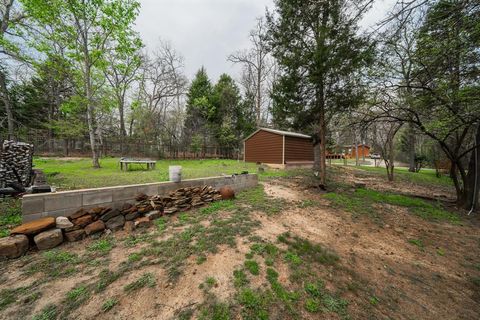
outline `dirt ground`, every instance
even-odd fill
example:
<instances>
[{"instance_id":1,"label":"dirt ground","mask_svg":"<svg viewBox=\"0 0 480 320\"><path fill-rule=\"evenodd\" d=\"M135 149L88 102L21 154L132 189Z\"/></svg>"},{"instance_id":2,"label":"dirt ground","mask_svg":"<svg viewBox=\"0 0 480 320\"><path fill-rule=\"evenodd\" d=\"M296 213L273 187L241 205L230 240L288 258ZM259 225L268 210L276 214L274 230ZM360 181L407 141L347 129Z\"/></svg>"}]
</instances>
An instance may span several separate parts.
<instances>
[{"instance_id":1,"label":"dirt ground","mask_svg":"<svg viewBox=\"0 0 480 320\"><path fill-rule=\"evenodd\" d=\"M113 248L98 253L88 248L102 239L88 239L82 242L62 245L59 250L87 259L75 262L73 271L53 277L49 276L51 266L66 270L72 266L67 260L55 265L35 266L45 253L33 252L21 259L1 262L0 288L3 296L0 300L0 319L54 319L58 318L83 319L291 319L480 319L479 289L480 263L480 247L479 218L462 215L460 223L429 221L412 214L406 207L383 205L377 208L382 219L381 225L364 215L358 217L347 211L336 207L323 197L324 192L306 186L304 177L294 177L262 181L266 200L240 200L235 206L245 209L251 226L240 218L231 229L242 229L233 238L233 243L216 239L216 248L204 254L195 250L183 255L184 246L198 244L212 226L233 215L229 210L221 210L205 218L194 220L199 211L168 218L165 229L161 234L155 227L137 235L148 239L128 246L129 235L121 231L113 235ZM256 242L276 245L281 253L271 262L277 273L281 289L301 292L312 275L322 279L328 297L339 297L346 305L324 302L321 311L307 310L307 295L290 300L281 295L272 282L267 281L268 258L254 256L260 263L259 275L248 274L248 287L257 292L273 292L270 297L253 306L242 300L239 287L235 282L234 271L243 268L245 259L251 259L252 244ZM358 175L352 168L342 171L341 182L349 184L360 181L372 190L430 196L434 194L448 200L454 197L450 188L406 184L402 182L388 183L379 175ZM285 257L295 246L278 240L286 234L293 238L304 239L308 244L319 245L335 254L339 262L320 264L295 250L302 259L295 267ZM169 241L186 232L192 225L207 230L189 244L180 240L171 247ZM155 284L141 286L130 294L125 288L144 274L152 274ZM97 290L103 269L124 270L101 290ZM79 299L71 291L83 286L88 294ZM306 271L304 279L292 277L296 268ZM151 259L149 248L153 247L162 251ZM179 277L172 277L173 264L181 271ZM111 308L104 307L109 299L116 302ZM222 230L228 239L233 234L227 230ZM140 262L133 261L138 253L142 256ZM228 306L226 312L217 311L224 305ZM162 253L171 258L162 261ZM266 201L273 206L265 209ZM175 259L182 254L182 261ZM255 313L262 308L267 311ZM170 255L170 250L179 252Z\"/></svg>"}]
</instances>

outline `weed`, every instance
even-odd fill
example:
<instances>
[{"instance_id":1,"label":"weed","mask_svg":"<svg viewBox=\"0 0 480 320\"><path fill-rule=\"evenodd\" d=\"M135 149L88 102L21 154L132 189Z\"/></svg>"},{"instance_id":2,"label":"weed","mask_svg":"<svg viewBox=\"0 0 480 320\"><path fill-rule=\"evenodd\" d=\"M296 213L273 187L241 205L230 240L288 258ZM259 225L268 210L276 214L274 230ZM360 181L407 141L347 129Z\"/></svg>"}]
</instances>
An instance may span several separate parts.
<instances>
[{"instance_id":1,"label":"weed","mask_svg":"<svg viewBox=\"0 0 480 320\"><path fill-rule=\"evenodd\" d=\"M305 301L305 310L306 310L311 313L315 313L320 311L320 302L316 299L311 298L307 298Z\"/></svg>"},{"instance_id":2,"label":"weed","mask_svg":"<svg viewBox=\"0 0 480 320\"><path fill-rule=\"evenodd\" d=\"M333 295L329 294L324 294L322 298L322 302L327 311L338 313L337 314L346 316L345 315L347 314L347 310L348 302L345 300Z\"/></svg>"},{"instance_id":3,"label":"weed","mask_svg":"<svg viewBox=\"0 0 480 320\"><path fill-rule=\"evenodd\" d=\"M259 270L260 268L257 262L253 260L246 260L244 263L245 268L253 275L259 275Z\"/></svg>"},{"instance_id":4,"label":"weed","mask_svg":"<svg viewBox=\"0 0 480 320\"><path fill-rule=\"evenodd\" d=\"M43 253L39 259L32 264L28 265L27 270L26 269L27 274L34 274L38 272L42 272L43 273L50 278L56 278L56 277L69 275L75 271L75 266L82 261L76 254L71 253L67 251L57 250L51 250Z\"/></svg>"},{"instance_id":5,"label":"weed","mask_svg":"<svg viewBox=\"0 0 480 320\"><path fill-rule=\"evenodd\" d=\"M113 307L119 303L118 299L114 298L109 298L103 303L102 308L101 308L103 312L107 312L113 308Z\"/></svg>"},{"instance_id":6,"label":"weed","mask_svg":"<svg viewBox=\"0 0 480 320\"><path fill-rule=\"evenodd\" d=\"M80 285L79 287L75 288L68 292L67 293L65 303L66 305L65 309L66 308L65 312L68 313L72 310L76 309L84 303L90 296L90 291L88 287L84 285Z\"/></svg>"},{"instance_id":7,"label":"weed","mask_svg":"<svg viewBox=\"0 0 480 320\"><path fill-rule=\"evenodd\" d=\"M438 248L436 252L439 256L445 256L445 252L442 248Z\"/></svg>"},{"instance_id":8,"label":"weed","mask_svg":"<svg viewBox=\"0 0 480 320\"><path fill-rule=\"evenodd\" d=\"M297 266L301 264L302 262L301 258L295 254L289 251L285 254L285 260L290 263L294 266Z\"/></svg>"},{"instance_id":9,"label":"weed","mask_svg":"<svg viewBox=\"0 0 480 320\"><path fill-rule=\"evenodd\" d=\"M378 304L379 303L379 299L375 296L371 296L369 300L370 304L374 306Z\"/></svg>"},{"instance_id":10,"label":"weed","mask_svg":"<svg viewBox=\"0 0 480 320\"><path fill-rule=\"evenodd\" d=\"M128 256L128 261L132 263L135 262L140 261L142 258L141 254L137 253L133 253Z\"/></svg>"},{"instance_id":11,"label":"weed","mask_svg":"<svg viewBox=\"0 0 480 320\"><path fill-rule=\"evenodd\" d=\"M214 287L217 283L216 279L213 277L208 277L205 281L206 286L209 288L210 288Z\"/></svg>"},{"instance_id":12,"label":"weed","mask_svg":"<svg viewBox=\"0 0 480 320\"><path fill-rule=\"evenodd\" d=\"M161 233L162 232L166 229L167 223L166 219L164 217L160 217L160 218L155 220L154 223L157 228L157 231Z\"/></svg>"},{"instance_id":13,"label":"weed","mask_svg":"<svg viewBox=\"0 0 480 320\"><path fill-rule=\"evenodd\" d=\"M196 260L196 262L198 265L202 264L207 261L207 257L204 255L202 254L198 256Z\"/></svg>"},{"instance_id":14,"label":"weed","mask_svg":"<svg viewBox=\"0 0 480 320\"><path fill-rule=\"evenodd\" d=\"M414 245L423 250L424 248L424 244L422 240L418 239L409 239L408 241L409 243Z\"/></svg>"},{"instance_id":15,"label":"weed","mask_svg":"<svg viewBox=\"0 0 480 320\"><path fill-rule=\"evenodd\" d=\"M104 254L108 253L113 249L114 245L113 239L112 238L109 238L105 239L101 239L94 242L94 243L87 247L88 250L92 252L96 252Z\"/></svg>"},{"instance_id":16,"label":"weed","mask_svg":"<svg viewBox=\"0 0 480 320\"><path fill-rule=\"evenodd\" d=\"M140 243L147 242L152 240L153 236L149 234L143 234L139 235L130 235L130 236L126 238L124 242L127 247L133 247ZM162 218L155 220L155 223L161 219Z\"/></svg>"},{"instance_id":17,"label":"weed","mask_svg":"<svg viewBox=\"0 0 480 320\"><path fill-rule=\"evenodd\" d=\"M45 306L38 314L37 314L33 316L32 320L53 320L57 319L58 311L56 306L52 304Z\"/></svg>"},{"instance_id":18,"label":"weed","mask_svg":"<svg viewBox=\"0 0 480 320\"><path fill-rule=\"evenodd\" d=\"M145 287L149 287L151 288L155 286L156 285L156 281L154 275L150 273L144 273L140 278L133 282L125 286L124 289L125 292L130 293L137 290Z\"/></svg>"},{"instance_id":19,"label":"weed","mask_svg":"<svg viewBox=\"0 0 480 320\"><path fill-rule=\"evenodd\" d=\"M246 289L241 290L237 298L239 302L243 307L242 313L244 319L253 319L264 320L268 319L268 306L270 302L271 298L269 295L261 292L256 292L249 288L244 288Z\"/></svg>"},{"instance_id":20,"label":"weed","mask_svg":"<svg viewBox=\"0 0 480 320\"><path fill-rule=\"evenodd\" d=\"M265 264L268 266L273 266L274 264L274 259L269 257L265 259Z\"/></svg>"},{"instance_id":21,"label":"weed","mask_svg":"<svg viewBox=\"0 0 480 320\"><path fill-rule=\"evenodd\" d=\"M177 318L179 320L190 320L192 318L194 311L193 309L189 308L182 310L178 313Z\"/></svg>"},{"instance_id":22,"label":"weed","mask_svg":"<svg viewBox=\"0 0 480 320\"><path fill-rule=\"evenodd\" d=\"M322 293L323 288L324 290L324 285L322 281L320 280L316 283L311 283L307 282L305 285L305 291L310 295L313 297L317 298L321 297Z\"/></svg>"},{"instance_id":23,"label":"weed","mask_svg":"<svg viewBox=\"0 0 480 320\"><path fill-rule=\"evenodd\" d=\"M231 319L231 314L230 309L228 305L223 303L219 303L215 301L215 302L206 305L201 308L199 316L199 320L227 320ZM190 313L190 317L192 316ZM188 319L190 318L186 318L184 319Z\"/></svg>"},{"instance_id":24,"label":"weed","mask_svg":"<svg viewBox=\"0 0 480 320\"><path fill-rule=\"evenodd\" d=\"M234 286L238 288L242 287L248 284L249 281L248 280L246 275L243 270L235 270L233 271L234 279Z\"/></svg>"}]
</instances>

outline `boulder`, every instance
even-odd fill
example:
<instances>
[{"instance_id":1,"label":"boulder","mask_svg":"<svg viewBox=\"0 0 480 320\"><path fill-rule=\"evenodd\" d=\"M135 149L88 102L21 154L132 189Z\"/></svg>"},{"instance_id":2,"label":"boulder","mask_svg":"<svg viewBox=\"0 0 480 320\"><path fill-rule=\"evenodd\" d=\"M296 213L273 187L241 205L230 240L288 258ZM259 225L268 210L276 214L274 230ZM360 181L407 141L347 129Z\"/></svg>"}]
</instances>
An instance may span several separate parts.
<instances>
[{"instance_id":1,"label":"boulder","mask_svg":"<svg viewBox=\"0 0 480 320\"><path fill-rule=\"evenodd\" d=\"M93 217L89 215L85 215L72 221L75 225L79 226L82 228L83 228L89 224L93 222Z\"/></svg>"},{"instance_id":2,"label":"boulder","mask_svg":"<svg viewBox=\"0 0 480 320\"><path fill-rule=\"evenodd\" d=\"M68 218L64 217L57 217L56 220L56 228L62 229L66 229L74 227L74 224L70 222L70 221Z\"/></svg>"},{"instance_id":3,"label":"boulder","mask_svg":"<svg viewBox=\"0 0 480 320\"><path fill-rule=\"evenodd\" d=\"M109 211L100 217L100 219L104 222L106 222L111 219L120 215L121 215L121 213L118 209L114 209L114 210Z\"/></svg>"},{"instance_id":4,"label":"boulder","mask_svg":"<svg viewBox=\"0 0 480 320\"><path fill-rule=\"evenodd\" d=\"M228 199L232 199L235 197L235 193L233 189L232 188L228 186L223 186L225 187L221 187L219 191L220 194L222 199L224 200Z\"/></svg>"},{"instance_id":5,"label":"boulder","mask_svg":"<svg viewBox=\"0 0 480 320\"><path fill-rule=\"evenodd\" d=\"M34 237L34 241L37 246L38 250L44 250L51 249L57 246L63 242L63 237L62 230L60 229L54 229L46 231L45 231L39 234Z\"/></svg>"},{"instance_id":6,"label":"boulder","mask_svg":"<svg viewBox=\"0 0 480 320\"><path fill-rule=\"evenodd\" d=\"M111 230L114 231L121 230L123 227L125 223L125 218L121 215L120 215L112 218L106 222L106 228Z\"/></svg>"},{"instance_id":7,"label":"boulder","mask_svg":"<svg viewBox=\"0 0 480 320\"><path fill-rule=\"evenodd\" d=\"M27 236L21 234L19 235L15 235L8 237L0 238L0 258L17 258L24 254L28 250L29 246L29 241Z\"/></svg>"},{"instance_id":8,"label":"boulder","mask_svg":"<svg viewBox=\"0 0 480 320\"><path fill-rule=\"evenodd\" d=\"M70 218L72 220L77 219L88 214L88 210L87 212L86 210L82 208L82 209L77 210L74 214L70 215L69 219Z\"/></svg>"},{"instance_id":9,"label":"boulder","mask_svg":"<svg viewBox=\"0 0 480 320\"><path fill-rule=\"evenodd\" d=\"M84 230L82 229L78 229L80 230L75 230L70 232L66 232L65 235L66 240L69 242L74 242L79 241L85 238L86 234Z\"/></svg>"},{"instance_id":10,"label":"boulder","mask_svg":"<svg viewBox=\"0 0 480 320\"><path fill-rule=\"evenodd\" d=\"M132 221L141 216L140 215L136 210L135 212L126 214L125 216L125 220L130 221Z\"/></svg>"},{"instance_id":11,"label":"boulder","mask_svg":"<svg viewBox=\"0 0 480 320\"><path fill-rule=\"evenodd\" d=\"M146 217L150 220L154 220L160 218L162 214L161 213L161 212L156 210L154 211L150 211L149 213L145 214L145 218Z\"/></svg>"},{"instance_id":12,"label":"boulder","mask_svg":"<svg viewBox=\"0 0 480 320\"><path fill-rule=\"evenodd\" d=\"M55 218L51 217L48 217L44 218L25 223L15 228L9 232L13 235L18 234L30 235L34 235L39 233L50 228L55 227L56 223L55 222Z\"/></svg>"},{"instance_id":13,"label":"boulder","mask_svg":"<svg viewBox=\"0 0 480 320\"><path fill-rule=\"evenodd\" d=\"M135 223L132 221L126 221L124 226L124 230L129 233L132 233L135 229Z\"/></svg>"},{"instance_id":14,"label":"boulder","mask_svg":"<svg viewBox=\"0 0 480 320\"><path fill-rule=\"evenodd\" d=\"M103 221L99 220L96 221L86 226L84 230L87 235L96 234L94 233L102 232L105 228L105 224Z\"/></svg>"},{"instance_id":15,"label":"boulder","mask_svg":"<svg viewBox=\"0 0 480 320\"><path fill-rule=\"evenodd\" d=\"M153 225L152 221L148 218L146 217L140 217L135 220L134 223L135 228L147 228Z\"/></svg>"},{"instance_id":16,"label":"boulder","mask_svg":"<svg viewBox=\"0 0 480 320\"><path fill-rule=\"evenodd\" d=\"M65 232L69 232L81 229L81 227L77 225L72 225L74 226L64 229Z\"/></svg>"}]
</instances>

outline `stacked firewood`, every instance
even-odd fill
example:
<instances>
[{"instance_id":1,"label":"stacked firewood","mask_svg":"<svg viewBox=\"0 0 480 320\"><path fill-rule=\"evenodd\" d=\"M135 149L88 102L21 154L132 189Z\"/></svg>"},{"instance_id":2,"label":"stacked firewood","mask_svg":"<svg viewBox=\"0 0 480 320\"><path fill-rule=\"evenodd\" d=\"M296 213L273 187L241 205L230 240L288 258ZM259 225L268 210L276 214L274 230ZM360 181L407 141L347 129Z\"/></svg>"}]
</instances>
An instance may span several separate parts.
<instances>
[{"instance_id":1,"label":"stacked firewood","mask_svg":"<svg viewBox=\"0 0 480 320\"><path fill-rule=\"evenodd\" d=\"M5 187L11 183L20 183L25 187L29 186L31 178L33 154L33 145L26 143L4 140L2 151L0 155L0 187Z\"/></svg>"},{"instance_id":2,"label":"stacked firewood","mask_svg":"<svg viewBox=\"0 0 480 320\"><path fill-rule=\"evenodd\" d=\"M221 200L222 198L219 192L211 186L205 186L203 187L192 187L182 188L171 192L166 196L157 195L149 197L145 195L139 195L136 199L138 203L135 206L136 210L141 213L153 210L159 210L166 214L172 214L179 211L186 211L196 207L198 207L213 201Z\"/></svg>"}]
</instances>

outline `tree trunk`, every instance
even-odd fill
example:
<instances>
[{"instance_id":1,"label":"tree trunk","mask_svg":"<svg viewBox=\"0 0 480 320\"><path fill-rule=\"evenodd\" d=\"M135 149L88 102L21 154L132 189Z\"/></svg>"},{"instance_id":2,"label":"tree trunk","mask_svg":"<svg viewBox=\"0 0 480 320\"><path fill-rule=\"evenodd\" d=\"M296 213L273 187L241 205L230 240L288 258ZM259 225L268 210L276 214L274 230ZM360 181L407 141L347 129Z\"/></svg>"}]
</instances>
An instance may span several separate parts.
<instances>
[{"instance_id":1,"label":"tree trunk","mask_svg":"<svg viewBox=\"0 0 480 320\"><path fill-rule=\"evenodd\" d=\"M416 171L415 152L415 142L416 144L414 129L412 124L409 124L407 129L408 131L407 135L408 151L409 168L409 172L418 172Z\"/></svg>"},{"instance_id":2,"label":"tree trunk","mask_svg":"<svg viewBox=\"0 0 480 320\"><path fill-rule=\"evenodd\" d=\"M93 103L93 97L91 85L90 64L87 58L84 65L85 69L85 89L87 101L87 121L89 132L90 143L92 154L92 166L95 168L100 168L98 151L98 147L96 141L96 136L95 113L95 109Z\"/></svg>"},{"instance_id":3,"label":"tree trunk","mask_svg":"<svg viewBox=\"0 0 480 320\"><path fill-rule=\"evenodd\" d=\"M480 141L480 125L478 125L474 143L475 146L477 146L471 153L468 168L468 172L464 183L463 198L463 207L467 210L475 210L479 208L480 186L480 149L479 145Z\"/></svg>"},{"instance_id":4,"label":"tree trunk","mask_svg":"<svg viewBox=\"0 0 480 320\"><path fill-rule=\"evenodd\" d=\"M4 103L7 119L8 135L7 139L10 140L14 140L15 136L14 127L14 119L11 102L7 86L5 73L1 70L0 71L0 93L3 104Z\"/></svg>"},{"instance_id":5,"label":"tree trunk","mask_svg":"<svg viewBox=\"0 0 480 320\"><path fill-rule=\"evenodd\" d=\"M319 125L320 131L319 129L320 139L320 186L324 189L326 186L326 131L326 127L324 109L323 104L320 113L320 120Z\"/></svg>"}]
</instances>

